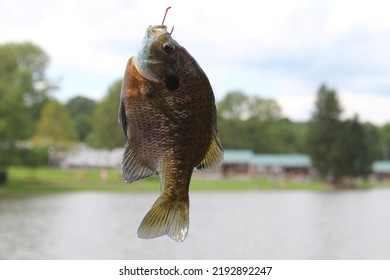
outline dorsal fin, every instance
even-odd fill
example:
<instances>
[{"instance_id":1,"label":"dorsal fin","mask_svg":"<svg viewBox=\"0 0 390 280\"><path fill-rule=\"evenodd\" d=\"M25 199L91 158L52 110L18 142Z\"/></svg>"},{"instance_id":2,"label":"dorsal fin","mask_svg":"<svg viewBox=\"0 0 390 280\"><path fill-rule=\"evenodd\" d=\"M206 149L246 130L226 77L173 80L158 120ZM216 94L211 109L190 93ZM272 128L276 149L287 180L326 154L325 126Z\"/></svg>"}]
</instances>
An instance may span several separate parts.
<instances>
[{"instance_id":1,"label":"dorsal fin","mask_svg":"<svg viewBox=\"0 0 390 280\"><path fill-rule=\"evenodd\" d=\"M212 137L210 145L206 153L206 154L201 162L196 168L200 170L213 170L220 166L220 165L223 161L223 150L217 135L215 132Z\"/></svg>"}]
</instances>

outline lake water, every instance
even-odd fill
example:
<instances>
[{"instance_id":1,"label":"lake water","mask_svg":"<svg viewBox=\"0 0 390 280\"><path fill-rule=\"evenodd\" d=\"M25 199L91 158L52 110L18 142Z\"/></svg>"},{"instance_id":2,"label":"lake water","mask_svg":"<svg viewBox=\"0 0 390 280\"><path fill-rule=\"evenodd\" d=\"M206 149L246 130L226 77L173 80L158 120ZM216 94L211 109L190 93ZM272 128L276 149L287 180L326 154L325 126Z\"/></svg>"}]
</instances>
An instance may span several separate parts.
<instances>
[{"instance_id":1,"label":"lake water","mask_svg":"<svg viewBox=\"0 0 390 280\"><path fill-rule=\"evenodd\" d=\"M149 240L138 239L136 235L138 225L157 197L158 193L106 192L73 192L37 195L0 196L0 259L390 259L390 190L378 188L374 190L330 192L291 191L206 192L191 192L190 229L187 239L182 243L178 243L166 237Z\"/></svg>"}]
</instances>

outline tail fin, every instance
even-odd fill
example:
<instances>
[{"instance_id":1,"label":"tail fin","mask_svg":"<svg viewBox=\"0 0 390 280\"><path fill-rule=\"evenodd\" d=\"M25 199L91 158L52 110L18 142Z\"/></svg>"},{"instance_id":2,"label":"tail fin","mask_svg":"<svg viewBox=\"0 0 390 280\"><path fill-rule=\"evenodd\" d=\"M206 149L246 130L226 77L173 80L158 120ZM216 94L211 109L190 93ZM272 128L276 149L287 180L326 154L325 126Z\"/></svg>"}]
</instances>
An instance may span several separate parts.
<instances>
[{"instance_id":1,"label":"tail fin","mask_svg":"<svg viewBox=\"0 0 390 280\"><path fill-rule=\"evenodd\" d=\"M170 201L160 197L154 204L152 208L146 215L139 226L138 233L138 237L144 239L150 239L162 236L167 235L177 242L182 242L186 238L189 225L189 202L188 198L184 201Z\"/></svg>"}]
</instances>

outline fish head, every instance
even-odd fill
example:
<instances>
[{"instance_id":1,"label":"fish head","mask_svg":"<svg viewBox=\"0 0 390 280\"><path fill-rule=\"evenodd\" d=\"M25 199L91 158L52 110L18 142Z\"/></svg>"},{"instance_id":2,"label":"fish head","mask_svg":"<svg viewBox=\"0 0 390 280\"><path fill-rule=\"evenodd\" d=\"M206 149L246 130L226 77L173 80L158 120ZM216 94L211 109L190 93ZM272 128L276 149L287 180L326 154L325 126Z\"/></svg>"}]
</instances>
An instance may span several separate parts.
<instances>
[{"instance_id":1,"label":"fish head","mask_svg":"<svg viewBox=\"0 0 390 280\"><path fill-rule=\"evenodd\" d=\"M138 72L145 78L154 82L162 82L168 76L175 75L177 71L177 52L181 46L172 38L171 34L167 31L167 27L164 25L154 25L147 28L142 44L135 56L135 66Z\"/></svg>"}]
</instances>

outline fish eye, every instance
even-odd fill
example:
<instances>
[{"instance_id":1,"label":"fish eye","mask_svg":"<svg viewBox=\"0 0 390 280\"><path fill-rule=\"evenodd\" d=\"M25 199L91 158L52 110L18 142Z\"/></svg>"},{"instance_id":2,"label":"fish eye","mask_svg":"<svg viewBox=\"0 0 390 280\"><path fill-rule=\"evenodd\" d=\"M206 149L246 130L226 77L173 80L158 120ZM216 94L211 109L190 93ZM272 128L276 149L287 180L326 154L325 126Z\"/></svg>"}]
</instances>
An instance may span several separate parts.
<instances>
[{"instance_id":1,"label":"fish eye","mask_svg":"<svg viewBox=\"0 0 390 280\"><path fill-rule=\"evenodd\" d=\"M173 44L169 42L168 42L166 43L165 43L162 47L166 54L171 54L174 50L175 48Z\"/></svg>"}]
</instances>

